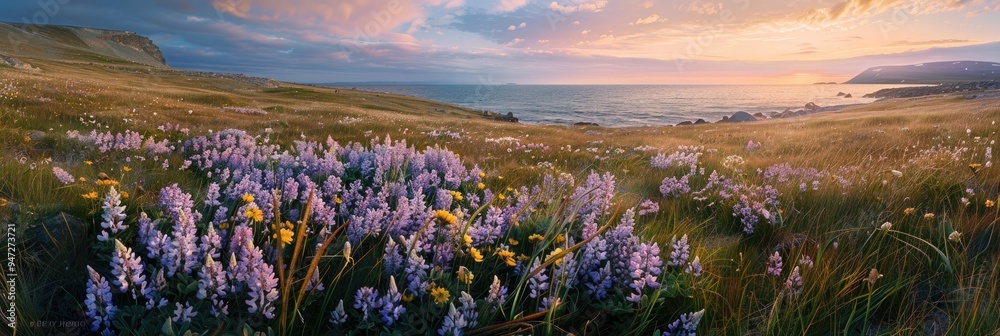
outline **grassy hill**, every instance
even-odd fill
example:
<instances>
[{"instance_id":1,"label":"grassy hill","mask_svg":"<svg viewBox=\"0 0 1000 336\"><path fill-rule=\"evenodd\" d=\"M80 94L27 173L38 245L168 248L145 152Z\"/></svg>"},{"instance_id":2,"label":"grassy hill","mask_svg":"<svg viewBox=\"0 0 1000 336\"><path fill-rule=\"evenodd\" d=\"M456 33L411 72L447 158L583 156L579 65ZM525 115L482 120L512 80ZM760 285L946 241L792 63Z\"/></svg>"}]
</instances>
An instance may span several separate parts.
<instances>
[{"instance_id":1,"label":"grassy hill","mask_svg":"<svg viewBox=\"0 0 1000 336\"><path fill-rule=\"evenodd\" d=\"M933 84L991 81L1000 80L1000 63L969 61L957 61L955 62L934 62L910 65L896 66L885 66L875 67L865 70L844 84Z\"/></svg>"}]
</instances>

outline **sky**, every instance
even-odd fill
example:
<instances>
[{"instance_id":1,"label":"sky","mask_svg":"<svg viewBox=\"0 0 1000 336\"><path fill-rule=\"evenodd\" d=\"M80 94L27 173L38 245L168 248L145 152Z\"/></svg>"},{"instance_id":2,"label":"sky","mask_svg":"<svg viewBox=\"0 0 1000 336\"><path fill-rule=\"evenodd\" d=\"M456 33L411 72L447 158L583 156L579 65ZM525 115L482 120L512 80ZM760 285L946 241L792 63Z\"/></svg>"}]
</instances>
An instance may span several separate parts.
<instances>
[{"instance_id":1,"label":"sky","mask_svg":"<svg viewBox=\"0 0 1000 336\"><path fill-rule=\"evenodd\" d=\"M846 80L869 67L959 60L1000 61L1000 0L552 0L133 0L8 0L0 4L0 21L45 23L133 31L151 38L161 49L169 65L177 68L243 73L289 81L315 83L384 81L485 84L519 83L524 84L792 84Z\"/></svg>"}]
</instances>

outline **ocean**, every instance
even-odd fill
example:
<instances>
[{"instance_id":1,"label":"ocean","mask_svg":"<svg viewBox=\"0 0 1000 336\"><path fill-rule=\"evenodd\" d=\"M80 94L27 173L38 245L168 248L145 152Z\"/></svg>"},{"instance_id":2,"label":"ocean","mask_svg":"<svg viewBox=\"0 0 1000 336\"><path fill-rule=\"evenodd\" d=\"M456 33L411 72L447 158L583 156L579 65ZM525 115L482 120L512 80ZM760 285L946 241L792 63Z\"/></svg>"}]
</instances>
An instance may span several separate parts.
<instances>
[{"instance_id":1,"label":"ocean","mask_svg":"<svg viewBox=\"0 0 1000 336\"><path fill-rule=\"evenodd\" d=\"M907 85L883 85L815 84L811 85L364 85L350 86L361 90L401 94L504 114L511 112L524 123L548 124L573 124L579 122L587 122L611 127L676 124L685 121L694 121L700 118L713 122L739 111L768 114L777 111L802 109L806 103L813 102L823 107L839 105L871 103L876 100L860 97L884 88L902 87ZM851 93L855 98L837 97L838 92Z\"/></svg>"}]
</instances>

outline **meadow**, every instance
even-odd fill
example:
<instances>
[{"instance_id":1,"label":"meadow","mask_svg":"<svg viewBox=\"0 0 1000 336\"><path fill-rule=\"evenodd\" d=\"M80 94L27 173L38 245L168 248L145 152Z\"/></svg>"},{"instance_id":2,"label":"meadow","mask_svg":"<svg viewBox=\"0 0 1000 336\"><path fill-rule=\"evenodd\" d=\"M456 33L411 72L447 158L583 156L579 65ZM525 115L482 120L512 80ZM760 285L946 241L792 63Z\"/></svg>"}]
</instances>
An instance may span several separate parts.
<instances>
[{"instance_id":1,"label":"meadow","mask_svg":"<svg viewBox=\"0 0 1000 336\"><path fill-rule=\"evenodd\" d=\"M829 113L752 123L664 127L613 128L515 124L491 120L476 111L408 97L290 84L268 89L230 80L132 72L101 65L28 59L41 73L0 67L0 218L15 224L18 244L16 314L20 333L215 334L574 334L578 335L809 334L987 335L1000 333L1000 233L996 232L1000 175L992 163L1000 101L949 96L891 100ZM86 321L73 331L31 327L27 321Z\"/></svg>"}]
</instances>

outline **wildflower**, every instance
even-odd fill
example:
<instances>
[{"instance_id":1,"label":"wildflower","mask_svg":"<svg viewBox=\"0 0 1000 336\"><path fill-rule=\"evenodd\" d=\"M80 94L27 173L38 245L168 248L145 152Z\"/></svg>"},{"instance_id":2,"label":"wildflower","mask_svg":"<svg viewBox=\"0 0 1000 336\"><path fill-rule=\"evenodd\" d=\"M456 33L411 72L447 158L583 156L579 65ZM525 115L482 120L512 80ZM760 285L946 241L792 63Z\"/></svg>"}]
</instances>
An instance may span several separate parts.
<instances>
[{"instance_id":1,"label":"wildflower","mask_svg":"<svg viewBox=\"0 0 1000 336\"><path fill-rule=\"evenodd\" d=\"M969 165L970 170L974 173L978 173L981 169L982 168L982 164L976 163L974 163Z\"/></svg>"},{"instance_id":2,"label":"wildflower","mask_svg":"<svg viewBox=\"0 0 1000 336\"><path fill-rule=\"evenodd\" d=\"M53 173L58 180L65 185L71 184L75 182L75 178L67 172L61 168L57 167L52 167Z\"/></svg>"},{"instance_id":3,"label":"wildflower","mask_svg":"<svg viewBox=\"0 0 1000 336\"><path fill-rule=\"evenodd\" d=\"M203 300L210 299L212 303L212 308L210 313L217 318L221 314L228 314L228 307L226 301L220 299L227 296L227 288L225 274L221 264L215 262L211 254L207 254L205 263L199 272L199 276L197 297Z\"/></svg>"},{"instance_id":4,"label":"wildflower","mask_svg":"<svg viewBox=\"0 0 1000 336\"><path fill-rule=\"evenodd\" d=\"M532 243L536 243L541 241L545 239L544 238L542 235L536 233L529 236L528 240Z\"/></svg>"},{"instance_id":5,"label":"wildflower","mask_svg":"<svg viewBox=\"0 0 1000 336\"><path fill-rule=\"evenodd\" d=\"M926 219L933 219L935 216L935 214L933 213L926 213L923 217Z\"/></svg>"},{"instance_id":6,"label":"wildflower","mask_svg":"<svg viewBox=\"0 0 1000 336\"><path fill-rule=\"evenodd\" d=\"M431 290L431 295L434 299L434 303L442 305L448 302L450 298L450 292L443 287L437 286Z\"/></svg>"},{"instance_id":7,"label":"wildflower","mask_svg":"<svg viewBox=\"0 0 1000 336\"><path fill-rule=\"evenodd\" d=\"M114 239L115 251L111 260L112 273L115 277L113 283L119 287L120 292L124 293L128 292L131 286L131 292L133 299L138 298L137 294L145 295L148 289L145 275L143 273L144 267L140 258L136 256L130 248L126 247L117 239Z\"/></svg>"},{"instance_id":8,"label":"wildflower","mask_svg":"<svg viewBox=\"0 0 1000 336\"><path fill-rule=\"evenodd\" d=\"M782 269L782 258L779 252L775 251L775 252L769 259L766 273L770 275L776 276L780 276Z\"/></svg>"},{"instance_id":9,"label":"wildflower","mask_svg":"<svg viewBox=\"0 0 1000 336\"><path fill-rule=\"evenodd\" d=\"M883 277L883 275L878 272L876 268L872 268L868 275L864 280L865 281L869 283L869 285L874 285L877 280Z\"/></svg>"},{"instance_id":10,"label":"wildflower","mask_svg":"<svg viewBox=\"0 0 1000 336\"><path fill-rule=\"evenodd\" d=\"M910 215L914 213L915 213L915 208L906 208L904 211L904 215Z\"/></svg>"},{"instance_id":11,"label":"wildflower","mask_svg":"<svg viewBox=\"0 0 1000 336\"><path fill-rule=\"evenodd\" d=\"M676 267L681 266L687 264L688 260L690 256L690 246L688 243L688 237L685 233L679 241L675 235L672 239L672 250L670 255L671 257L670 261L666 264L669 266Z\"/></svg>"},{"instance_id":12,"label":"wildflower","mask_svg":"<svg viewBox=\"0 0 1000 336\"><path fill-rule=\"evenodd\" d=\"M121 231L124 231L128 226L124 224L125 214L125 206L122 206L120 200L120 194L112 187L109 191L102 206L103 212L102 216L103 220L101 224L103 229L101 234L97 237L99 241L105 241L109 239L110 234L116 234ZM96 192L91 192L96 197Z\"/></svg>"},{"instance_id":13,"label":"wildflower","mask_svg":"<svg viewBox=\"0 0 1000 336\"><path fill-rule=\"evenodd\" d=\"M507 197L503 194L499 194L498 193L497 198L501 200L505 200L506 198Z\"/></svg>"},{"instance_id":14,"label":"wildflower","mask_svg":"<svg viewBox=\"0 0 1000 336\"><path fill-rule=\"evenodd\" d=\"M786 289L788 289L793 297L800 295L802 291L803 284L799 266L795 266L791 272L789 276L784 285Z\"/></svg>"},{"instance_id":15,"label":"wildflower","mask_svg":"<svg viewBox=\"0 0 1000 336\"><path fill-rule=\"evenodd\" d=\"M662 336L694 336L696 333L698 325L705 312L704 308L703 310L696 312L683 314L676 320L665 327L666 331L663 331Z\"/></svg>"},{"instance_id":16,"label":"wildflower","mask_svg":"<svg viewBox=\"0 0 1000 336\"><path fill-rule=\"evenodd\" d=\"M891 230L892 225L893 224L889 222L885 222L878 228L883 231L887 231Z\"/></svg>"},{"instance_id":17,"label":"wildflower","mask_svg":"<svg viewBox=\"0 0 1000 336\"><path fill-rule=\"evenodd\" d=\"M700 259L697 255L693 260L688 266L684 272L690 274L695 277L700 277L703 271L703 268L701 264Z\"/></svg>"},{"instance_id":18,"label":"wildflower","mask_svg":"<svg viewBox=\"0 0 1000 336\"><path fill-rule=\"evenodd\" d=\"M505 261L508 266L513 267L517 264L515 258L514 260L515 253L511 251L504 249L498 249L495 253L499 258Z\"/></svg>"},{"instance_id":19,"label":"wildflower","mask_svg":"<svg viewBox=\"0 0 1000 336\"><path fill-rule=\"evenodd\" d=\"M89 277L87 285L85 304L87 308L86 314L92 321L90 330L96 332L103 326L107 328L111 328L111 321L117 310L112 301L112 293L108 281L88 265L87 269L89 273Z\"/></svg>"},{"instance_id":20,"label":"wildflower","mask_svg":"<svg viewBox=\"0 0 1000 336\"><path fill-rule=\"evenodd\" d=\"M402 295L402 299L403 301L408 303L412 301L414 298L415 297L414 294L410 293Z\"/></svg>"},{"instance_id":21,"label":"wildflower","mask_svg":"<svg viewBox=\"0 0 1000 336\"><path fill-rule=\"evenodd\" d=\"M245 217L255 222L263 222L263 211L255 205L251 203L251 206L247 209L245 213Z\"/></svg>"},{"instance_id":22,"label":"wildflower","mask_svg":"<svg viewBox=\"0 0 1000 336\"><path fill-rule=\"evenodd\" d=\"M93 165L93 162L89 160L85 160L84 163L87 165Z\"/></svg>"},{"instance_id":23,"label":"wildflower","mask_svg":"<svg viewBox=\"0 0 1000 336\"><path fill-rule=\"evenodd\" d=\"M288 244L292 242L294 234L292 230L285 228L281 228L279 231L273 234L273 238L280 240L283 244Z\"/></svg>"},{"instance_id":24,"label":"wildflower","mask_svg":"<svg viewBox=\"0 0 1000 336\"><path fill-rule=\"evenodd\" d=\"M992 200L986 200L985 202L985 206L988 208L990 208L994 206L995 204L996 203Z\"/></svg>"},{"instance_id":25,"label":"wildflower","mask_svg":"<svg viewBox=\"0 0 1000 336\"><path fill-rule=\"evenodd\" d=\"M92 191L81 195L83 198L87 200L95 200L98 198L98 194L96 191Z\"/></svg>"},{"instance_id":26,"label":"wildflower","mask_svg":"<svg viewBox=\"0 0 1000 336\"><path fill-rule=\"evenodd\" d=\"M96 183L96 185L104 187L110 186L114 186L119 184L117 181L109 179L99 179Z\"/></svg>"},{"instance_id":27,"label":"wildflower","mask_svg":"<svg viewBox=\"0 0 1000 336\"><path fill-rule=\"evenodd\" d=\"M479 178L485 178L486 174L483 172L481 172L478 174Z\"/></svg>"},{"instance_id":28,"label":"wildflower","mask_svg":"<svg viewBox=\"0 0 1000 336\"><path fill-rule=\"evenodd\" d=\"M244 193L246 194L242 195L242 201L246 203L251 203L255 201L255 199L253 195L249 193Z\"/></svg>"},{"instance_id":29,"label":"wildflower","mask_svg":"<svg viewBox=\"0 0 1000 336\"><path fill-rule=\"evenodd\" d=\"M342 299L341 299L338 304L335 310L331 313L331 317L330 322L333 324L340 324L345 323L347 319L347 315L344 309L343 305L344 303Z\"/></svg>"},{"instance_id":30,"label":"wildflower","mask_svg":"<svg viewBox=\"0 0 1000 336\"><path fill-rule=\"evenodd\" d=\"M6 207L9 203L9 201L5 198L0 197L0 207Z\"/></svg>"},{"instance_id":31,"label":"wildflower","mask_svg":"<svg viewBox=\"0 0 1000 336\"><path fill-rule=\"evenodd\" d=\"M948 239L948 240L954 243L956 243L960 242L961 238L961 233L957 231L953 231L949 234Z\"/></svg>"},{"instance_id":32,"label":"wildflower","mask_svg":"<svg viewBox=\"0 0 1000 336\"><path fill-rule=\"evenodd\" d=\"M127 191L122 190L121 192L120 190L120 195L122 199L127 199L131 196L130 195Z\"/></svg>"},{"instance_id":33,"label":"wildflower","mask_svg":"<svg viewBox=\"0 0 1000 336\"><path fill-rule=\"evenodd\" d=\"M486 189L484 188L487 186L483 183L481 182L477 184L477 188L480 190Z\"/></svg>"},{"instance_id":34,"label":"wildflower","mask_svg":"<svg viewBox=\"0 0 1000 336\"><path fill-rule=\"evenodd\" d=\"M488 295L486 299L486 303L493 303L498 306L502 306L505 302L506 298L507 288L504 286L502 286L498 276L494 275L494 279L490 287Z\"/></svg>"},{"instance_id":35,"label":"wildflower","mask_svg":"<svg viewBox=\"0 0 1000 336\"><path fill-rule=\"evenodd\" d=\"M434 214L434 218L438 219L448 224L455 224L459 221L457 217L446 210L437 210Z\"/></svg>"},{"instance_id":36,"label":"wildflower","mask_svg":"<svg viewBox=\"0 0 1000 336\"><path fill-rule=\"evenodd\" d=\"M123 166L122 170L125 172L131 172L132 170L133 169L128 166Z\"/></svg>"},{"instance_id":37,"label":"wildflower","mask_svg":"<svg viewBox=\"0 0 1000 336\"><path fill-rule=\"evenodd\" d=\"M480 251L476 248L474 247L470 247L469 255L472 257L475 262L480 263L478 262L483 262L483 256Z\"/></svg>"},{"instance_id":38,"label":"wildflower","mask_svg":"<svg viewBox=\"0 0 1000 336\"><path fill-rule=\"evenodd\" d=\"M248 285L249 297L246 301L249 313L253 313L260 312L265 318L269 319L274 318L274 304L277 300L279 295L277 287L278 285L278 279L274 276L273 266L261 260L258 265L254 265L251 270L247 280ZM254 254L260 254L259 249L255 248Z\"/></svg>"},{"instance_id":39,"label":"wildflower","mask_svg":"<svg viewBox=\"0 0 1000 336\"><path fill-rule=\"evenodd\" d=\"M798 263L800 265L801 265L805 266L809 268L813 268L814 267L814 263L810 256L806 255L802 255Z\"/></svg>"},{"instance_id":40,"label":"wildflower","mask_svg":"<svg viewBox=\"0 0 1000 336\"><path fill-rule=\"evenodd\" d=\"M186 301L183 305L179 302L175 304L176 308L174 312L174 317L170 318L173 322L182 323L186 323L191 321L191 319L197 315L197 311L193 311L193 306L190 306Z\"/></svg>"},{"instance_id":41,"label":"wildflower","mask_svg":"<svg viewBox=\"0 0 1000 336\"><path fill-rule=\"evenodd\" d=\"M458 271L457 274L459 280L467 285L471 284L474 278L474 274L464 266L460 266Z\"/></svg>"},{"instance_id":42,"label":"wildflower","mask_svg":"<svg viewBox=\"0 0 1000 336\"><path fill-rule=\"evenodd\" d=\"M563 248L556 248L548 254L545 258L546 263L549 259L556 257L559 254L563 252ZM565 256L563 256L556 260L554 264L559 265L562 263Z\"/></svg>"},{"instance_id":43,"label":"wildflower","mask_svg":"<svg viewBox=\"0 0 1000 336\"><path fill-rule=\"evenodd\" d=\"M390 287L386 294L382 299L380 304L381 308L380 313L382 321L388 326L392 326L394 322L398 321L402 315L407 310L400 303L401 295L398 289L393 276L390 276L389 287Z\"/></svg>"},{"instance_id":44,"label":"wildflower","mask_svg":"<svg viewBox=\"0 0 1000 336\"><path fill-rule=\"evenodd\" d=\"M452 196L455 201L461 201L464 199L461 192L457 191L449 191L450 195Z\"/></svg>"},{"instance_id":45,"label":"wildflower","mask_svg":"<svg viewBox=\"0 0 1000 336\"><path fill-rule=\"evenodd\" d=\"M338 205L343 203L343 200L338 196L336 196L334 200L337 205L338 203Z\"/></svg>"},{"instance_id":46,"label":"wildflower","mask_svg":"<svg viewBox=\"0 0 1000 336\"><path fill-rule=\"evenodd\" d=\"M512 246L517 246L519 243L519 241L518 241L513 238L508 238L508 244Z\"/></svg>"},{"instance_id":47,"label":"wildflower","mask_svg":"<svg viewBox=\"0 0 1000 336\"><path fill-rule=\"evenodd\" d=\"M458 312L454 304L450 304L449 312L445 317L442 327L437 331L441 336L448 335L458 336L462 335L464 329L467 325L463 315Z\"/></svg>"}]
</instances>

